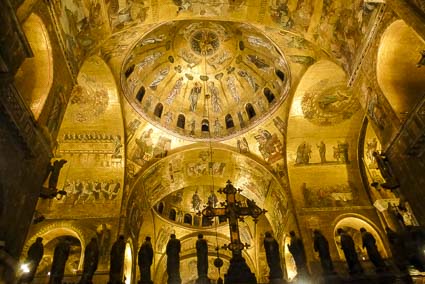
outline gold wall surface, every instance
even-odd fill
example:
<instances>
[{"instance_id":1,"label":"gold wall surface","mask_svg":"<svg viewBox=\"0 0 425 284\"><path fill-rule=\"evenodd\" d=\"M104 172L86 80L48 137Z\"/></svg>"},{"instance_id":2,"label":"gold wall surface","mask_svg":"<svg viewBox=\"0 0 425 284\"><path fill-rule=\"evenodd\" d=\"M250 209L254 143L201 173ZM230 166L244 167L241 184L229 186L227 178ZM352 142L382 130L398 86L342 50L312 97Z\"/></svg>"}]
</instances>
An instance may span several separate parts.
<instances>
[{"instance_id":1,"label":"gold wall surface","mask_svg":"<svg viewBox=\"0 0 425 284\"><path fill-rule=\"evenodd\" d=\"M60 1L49 3L52 20L60 40L51 39L53 54L61 52L65 58L61 68L67 68L76 80L75 84L67 83L61 86L55 81L40 115L40 124L45 125L54 155L53 160L66 159L57 187L68 192L62 199L39 200L36 210L47 218L44 222L31 226L24 250L39 236L45 237L46 257L50 257L58 238L66 235L74 237L76 252L80 252L91 237L95 236L101 244L102 257L99 272L107 272L110 247L119 234L124 234L127 242L126 274L134 284L137 277L137 251L146 236L153 237L155 258L152 270L157 283L165 282L165 245L172 232L182 240L182 276L186 282L194 279L195 256L194 243L198 232L204 232L210 245L209 261L213 261L215 243L225 244L230 240L227 225L201 227L170 220L168 214L170 208L196 216L191 199L197 191L205 204L211 191L223 187L228 180L242 190L243 200L251 199L268 211L257 225L249 221L241 227L242 239L253 245L243 254L260 281L266 280L267 265L262 243L265 231L272 231L282 248L281 253L288 279L295 276L294 263L286 247L289 231L294 230L303 238L311 270L318 274L319 260L312 246L312 229L320 228L329 241L332 256L343 268L336 228L343 227L356 237L356 244L360 247L359 228L365 225L378 240L381 254L389 255L382 228L385 223L372 204L376 199L391 197L377 194L367 183L367 177L379 177L378 171L370 156L375 138L382 142L375 146L383 151L396 135L403 117L424 96L416 95L423 85L423 69L410 76L414 70L411 66L423 41L414 37L405 23L395 22L392 12L383 12L379 4L356 1L291 0L285 1L250 0L232 1L182 1L158 0L131 2L119 1ZM413 44L413 48L403 51L402 60L397 54L403 40ZM77 274L82 264L80 257L67 271ZM225 128L227 114L231 114L236 127ZM169 204L165 213L158 213L158 206L163 200ZM267 101L264 88L274 91L275 100ZM182 190L184 199L178 207L172 202ZM186 118L183 131L176 125L180 114ZM188 98L196 92L196 86L201 88L195 105ZM226 270L230 257L229 251L221 251ZM256 116L250 118L247 103L254 105ZM413 100L395 98L391 95L401 92ZM207 118L210 131L203 131L200 125ZM401 63L405 71L394 71L393 63ZM399 72L404 72L404 84L397 84ZM158 116L154 109L161 103L164 111ZM21 86L22 93L26 89L38 90L30 84ZM370 119L368 129L362 133L366 116ZM282 81L277 73L281 68L287 76ZM136 99L143 85L145 90L143 99ZM392 25L403 29L404 33L394 33ZM210 101L215 92L219 108ZM210 263L211 278L217 277ZM61 76L54 67L54 76ZM69 102L66 93L72 90ZM236 83L234 90L228 80ZM379 22L383 13L384 25Z\"/></svg>"},{"instance_id":2,"label":"gold wall surface","mask_svg":"<svg viewBox=\"0 0 425 284\"><path fill-rule=\"evenodd\" d=\"M75 218L100 217L113 217L119 215L123 188L125 147L123 146L124 130L119 99L113 78L106 64L98 57L92 57L83 65L78 78L78 84L74 86L71 98L58 137L58 144L55 158L67 160L58 183L59 188L63 188L68 193L62 199L49 201L41 202L39 209L46 212L49 217L62 218L66 216Z\"/></svg>"}]
</instances>

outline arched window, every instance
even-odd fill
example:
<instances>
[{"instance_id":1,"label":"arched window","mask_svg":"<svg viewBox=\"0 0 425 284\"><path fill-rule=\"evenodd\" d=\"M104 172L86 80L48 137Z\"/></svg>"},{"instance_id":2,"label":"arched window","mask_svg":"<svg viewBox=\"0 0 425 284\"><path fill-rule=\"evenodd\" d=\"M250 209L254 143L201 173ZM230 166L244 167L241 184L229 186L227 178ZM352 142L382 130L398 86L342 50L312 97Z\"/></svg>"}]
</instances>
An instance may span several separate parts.
<instances>
[{"instance_id":1,"label":"arched window","mask_svg":"<svg viewBox=\"0 0 425 284\"><path fill-rule=\"evenodd\" d=\"M184 216L184 223L187 224L192 225L192 215L188 213L187 212Z\"/></svg>"},{"instance_id":2,"label":"arched window","mask_svg":"<svg viewBox=\"0 0 425 284\"><path fill-rule=\"evenodd\" d=\"M130 67L129 66L125 72L125 77L127 78L131 75L134 70L135 65L133 63Z\"/></svg>"},{"instance_id":3,"label":"arched window","mask_svg":"<svg viewBox=\"0 0 425 284\"><path fill-rule=\"evenodd\" d=\"M163 105L160 103L158 103L155 108L154 113L154 115L160 118L161 118L163 110Z\"/></svg>"},{"instance_id":4,"label":"arched window","mask_svg":"<svg viewBox=\"0 0 425 284\"><path fill-rule=\"evenodd\" d=\"M145 94L145 88L143 85L139 90L136 96L136 99L141 103Z\"/></svg>"},{"instance_id":5,"label":"arched window","mask_svg":"<svg viewBox=\"0 0 425 284\"><path fill-rule=\"evenodd\" d=\"M202 121L201 130L203 132L209 132L209 121L207 119L203 119Z\"/></svg>"},{"instance_id":6,"label":"arched window","mask_svg":"<svg viewBox=\"0 0 425 284\"><path fill-rule=\"evenodd\" d=\"M248 103L247 105L246 103L245 109L249 119L253 118L256 114L256 113L252 105L253 104Z\"/></svg>"},{"instance_id":7,"label":"arched window","mask_svg":"<svg viewBox=\"0 0 425 284\"><path fill-rule=\"evenodd\" d=\"M232 128L234 127L234 123L231 115L229 114L227 114L225 118L226 128L227 129Z\"/></svg>"},{"instance_id":8,"label":"arched window","mask_svg":"<svg viewBox=\"0 0 425 284\"><path fill-rule=\"evenodd\" d=\"M275 73L280 80L283 81L285 80L285 74L280 70L276 70Z\"/></svg>"},{"instance_id":9,"label":"arched window","mask_svg":"<svg viewBox=\"0 0 425 284\"><path fill-rule=\"evenodd\" d=\"M176 211L175 209L171 209L169 212L169 219L175 221L176 219Z\"/></svg>"},{"instance_id":10,"label":"arched window","mask_svg":"<svg viewBox=\"0 0 425 284\"><path fill-rule=\"evenodd\" d=\"M181 128L182 129L186 128L185 127L185 116L183 114L179 114L178 116L177 123L177 127Z\"/></svg>"},{"instance_id":11,"label":"arched window","mask_svg":"<svg viewBox=\"0 0 425 284\"><path fill-rule=\"evenodd\" d=\"M263 93L269 103L272 103L274 101L275 97L274 95L269 88L265 87L267 88L264 88Z\"/></svg>"},{"instance_id":12,"label":"arched window","mask_svg":"<svg viewBox=\"0 0 425 284\"><path fill-rule=\"evenodd\" d=\"M162 201L158 206L158 213L161 214L163 213L164 208L164 204Z\"/></svg>"}]
</instances>

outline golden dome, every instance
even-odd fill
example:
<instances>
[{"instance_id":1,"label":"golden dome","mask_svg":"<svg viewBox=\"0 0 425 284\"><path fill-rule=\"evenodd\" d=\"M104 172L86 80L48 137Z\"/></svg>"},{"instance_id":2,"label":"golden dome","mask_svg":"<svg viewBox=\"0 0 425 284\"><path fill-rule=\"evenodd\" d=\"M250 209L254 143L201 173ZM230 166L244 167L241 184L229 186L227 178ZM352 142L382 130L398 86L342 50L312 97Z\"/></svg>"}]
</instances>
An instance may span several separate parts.
<instances>
[{"instance_id":1,"label":"golden dome","mask_svg":"<svg viewBox=\"0 0 425 284\"><path fill-rule=\"evenodd\" d=\"M122 85L126 97L137 112L152 123L189 140L203 140L207 139L222 140L244 132L256 125L273 112L285 99L289 89L290 81L289 69L285 59L280 50L256 28L245 23L194 20L190 21L176 21L159 26L142 37L134 46L127 56L122 69Z\"/></svg>"}]
</instances>

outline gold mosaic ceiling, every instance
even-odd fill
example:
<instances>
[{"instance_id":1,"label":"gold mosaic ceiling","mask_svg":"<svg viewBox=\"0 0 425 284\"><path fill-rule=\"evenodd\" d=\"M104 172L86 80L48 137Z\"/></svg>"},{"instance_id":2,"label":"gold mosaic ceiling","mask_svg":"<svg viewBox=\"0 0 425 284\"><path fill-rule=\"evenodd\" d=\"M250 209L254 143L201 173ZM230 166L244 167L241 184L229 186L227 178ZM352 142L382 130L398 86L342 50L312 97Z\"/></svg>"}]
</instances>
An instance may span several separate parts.
<instances>
[{"instance_id":1,"label":"gold mosaic ceiling","mask_svg":"<svg viewBox=\"0 0 425 284\"><path fill-rule=\"evenodd\" d=\"M134 46L127 56L122 69L121 82L127 99L138 113L155 125L189 140L223 140L244 132L252 128L276 110L285 99L289 91L290 79L289 68L283 55L270 40L254 27L243 23L193 20L169 22L154 29L141 38Z\"/></svg>"}]
</instances>

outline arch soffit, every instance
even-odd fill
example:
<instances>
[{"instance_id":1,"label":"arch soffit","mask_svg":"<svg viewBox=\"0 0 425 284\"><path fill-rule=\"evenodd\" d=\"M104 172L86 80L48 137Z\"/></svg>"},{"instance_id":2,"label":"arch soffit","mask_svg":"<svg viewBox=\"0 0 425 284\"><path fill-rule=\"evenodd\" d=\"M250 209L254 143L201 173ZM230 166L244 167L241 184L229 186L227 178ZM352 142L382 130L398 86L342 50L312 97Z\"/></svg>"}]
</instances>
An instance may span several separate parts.
<instances>
[{"instance_id":1,"label":"arch soffit","mask_svg":"<svg viewBox=\"0 0 425 284\"><path fill-rule=\"evenodd\" d=\"M17 74L15 75L16 85L28 106L31 110L35 118L37 120L41 113L53 83L54 70L53 69L53 54L48 31L42 19L35 13L31 13L25 20L23 23L23 29L33 52L33 57L25 60L18 70Z\"/></svg>"},{"instance_id":2,"label":"arch soffit","mask_svg":"<svg viewBox=\"0 0 425 284\"><path fill-rule=\"evenodd\" d=\"M356 230L360 231L360 228L365 228L369 232L373 234L377 242L378 246L384 250L384 256L388 255L384 245L384 237L385 233L371 220L362 215L353 213L349 213L347 214L343 214L339 216L332 222L334 229L334 237L338 234L336 232L338 227L345 226L350 227ZM338 251L341 255L341 250L336 243L336 239L334 239Z\"/></svg>"},{"instance_id":3,"label":"arch soffit","mask_svg":"<svg viewBox=\"0 0 425 284\"><path fill-rule=\"evenodd\" d=\"M46 244L52 240L59 237L64 236L70 236L74 237L79 240L81 245L82 251L78 267L80 269L82 269L84 259L84 255L83 251L86 246L86 237L80 228L69 222L57 222L45 226L41 228L37 231L33 233L33 234L26 242L21 255L25 256L31 244L34 243L37 237L43 237L43 243Z\"/></svg>"},{"instance_id":4,"label":"arch soffit","mask_svg":"<svg viewBox=\"0 0 425 284\"><path fill-rule=\"evenodd\" d=\"M418 36L415 31L402 20L399 19L389 24L386 28L381 38L377 52L376 71L378 84L384 95L394 110L398 117L408 112L410 113L421 98L425 84L423 79L425 76L425 70L422 68L417 68L416 64L420 58L420 52L425 44L425 40Z\"/></svg>"},{"instance_id":5,"label":"arch soffit","mask_svg":"<svg viewBox=\"0 0 425 284\"><path fill-rule=\"evenodd\" d=\"M261 207L269 196L266 191L256 191L255 189L260 187L264 188L265 185L254 179L262 176L264 181L268 180L272 184L279 189L284 196L288 199L288 193L279 181L264 163L260 162L257 157L248 157L240 154L228 149L225 145L218 144L213 146L214 150L213 163L224 163L222 172L216 173L213 181L208 171L206 175L187 174L187 168L180 167L185 177L178 182L171 183L166 177L169 170L168 165L178 162L186 165L200 163L206 166L211 161L209 157L203 161L198 155L204 153L209 153L209 147L200 145L192 145L170 155L155 163L138 175L130 191L129 198L139 195L141 191L152 191L146 185L152 186L149 180L153 178L163 182L163 187L161 192L153 197L151 194L150 207L157 203L166 196L182 188L202 183L204 185L217 185L220 187L224 187L227 180L230 180L235 187L243 189L245 192L241 193L247 198L252 199ZM248 187L242 181L248 178L255 182L251 185L258 185ZM250 170L252 172L245 172Z\"/></svg>"}]
</instances>

